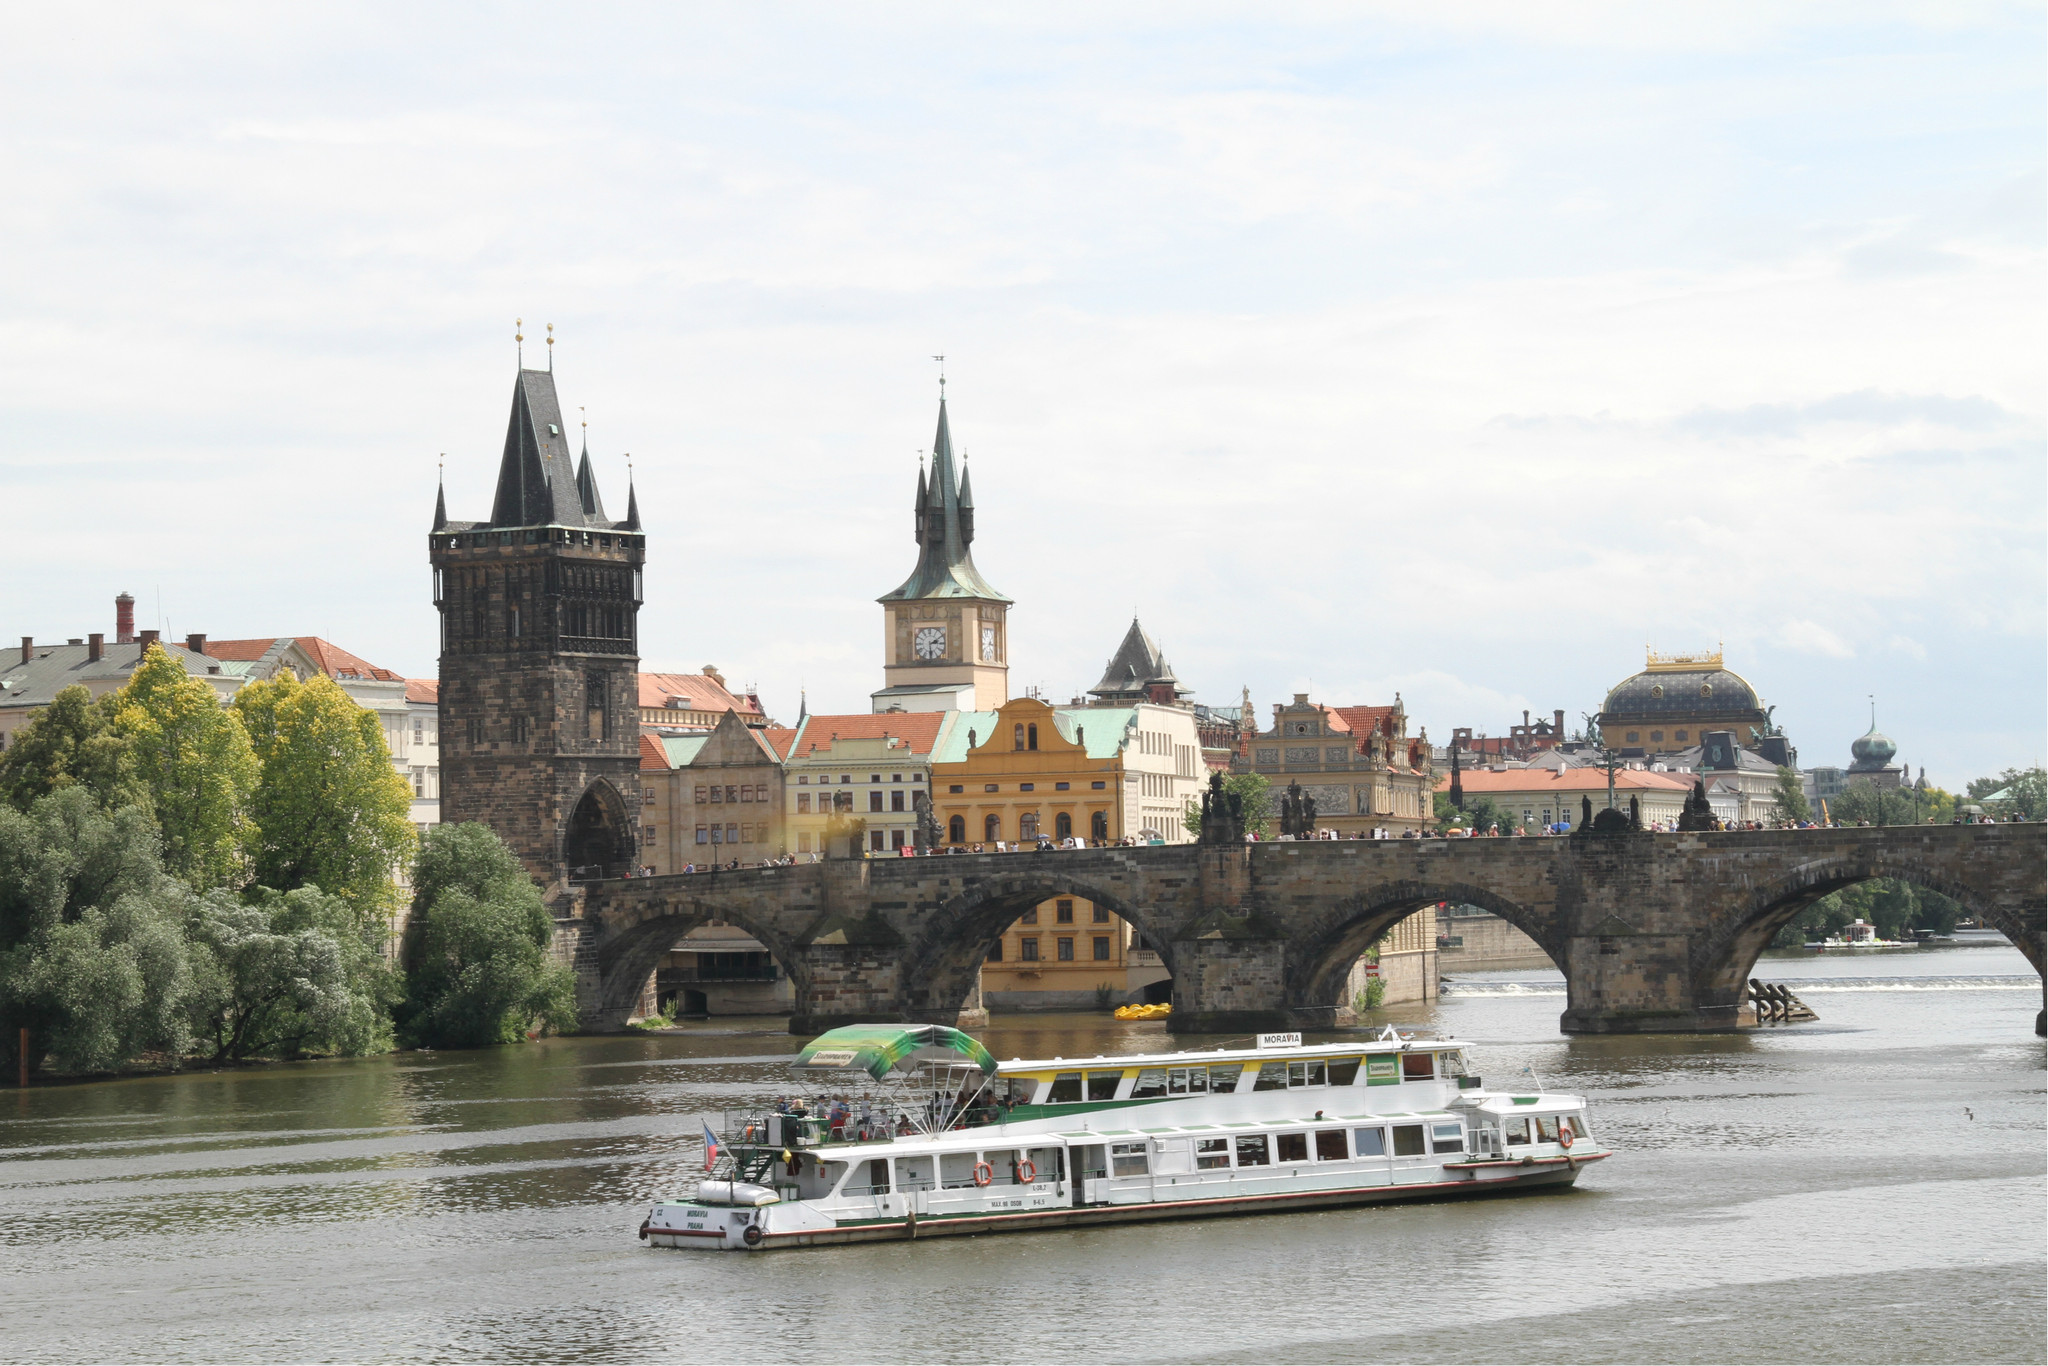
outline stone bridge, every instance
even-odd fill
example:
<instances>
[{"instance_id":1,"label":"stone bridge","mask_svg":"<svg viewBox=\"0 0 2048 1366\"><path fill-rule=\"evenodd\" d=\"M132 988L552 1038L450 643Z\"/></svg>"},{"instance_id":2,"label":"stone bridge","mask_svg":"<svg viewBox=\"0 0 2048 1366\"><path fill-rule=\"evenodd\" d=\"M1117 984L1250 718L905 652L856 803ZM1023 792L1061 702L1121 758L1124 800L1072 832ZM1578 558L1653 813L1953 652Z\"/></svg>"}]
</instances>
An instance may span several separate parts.
<instances>
[{"instance_id":1,"label":"stone bridge","mask_svg":"<svg viewBox=\"0 0 2048 1366\"><path fill-rule=\"evenodd\" d=\"M900 1019L951 1022L978 1003L978 970L994 940L1025 910L1056 895L1083 897L1124 917L1172 973L1174 1031L1208 1033L1328 1025L1340 1017L1348 968L1365 948L1403 918L1434 901L1477 904L1527 932L1565 972L1569 1001L1560 1023L1567 1032L1661 1032L1735 1029L1752 966L1777 929L1819 897L1870 878L1898 877L1942 893L2012 939L2041 971L2044 935L2044 827L2028 824L1694 833L1625 833L1552 838L1275 842L861 860L588 883L562 908L557 949L575 962L585 1028L619 1030L635 1010L656 960L694 927L714 919L747 929L785 966L796 996L791 1032L809 1034L846 1022Z\"/></svg>"}]
</instances>

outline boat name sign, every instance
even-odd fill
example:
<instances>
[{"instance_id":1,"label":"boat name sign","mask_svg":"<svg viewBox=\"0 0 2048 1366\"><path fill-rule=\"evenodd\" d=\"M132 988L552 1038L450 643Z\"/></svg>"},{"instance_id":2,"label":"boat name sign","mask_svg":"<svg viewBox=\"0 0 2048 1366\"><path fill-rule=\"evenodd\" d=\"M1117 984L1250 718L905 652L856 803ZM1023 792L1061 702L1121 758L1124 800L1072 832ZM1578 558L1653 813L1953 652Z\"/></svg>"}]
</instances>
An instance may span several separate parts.
<instances>
[{"instance_id":1,"label":"boat name sign","mask_svg":"<svg viewBox=\"0 0 2048 1366\"><path fill-rule=\"evenodd\" d=\"M1257 1047L1261 1049L1290 1047L1298 1047L1302 1045L1302 1035L1297 1031L1287 1033L1262 1033L1257 1036Z\"/></svg>"}]
</instances>

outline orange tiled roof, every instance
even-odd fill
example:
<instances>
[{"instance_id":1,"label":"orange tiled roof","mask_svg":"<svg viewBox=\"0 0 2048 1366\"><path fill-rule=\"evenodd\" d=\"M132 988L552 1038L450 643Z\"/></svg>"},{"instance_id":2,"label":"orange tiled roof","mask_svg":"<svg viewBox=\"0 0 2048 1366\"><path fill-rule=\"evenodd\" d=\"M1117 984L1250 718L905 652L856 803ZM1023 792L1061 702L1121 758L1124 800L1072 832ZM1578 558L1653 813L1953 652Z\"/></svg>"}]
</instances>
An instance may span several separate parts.
<instances>
[{"instance_id":1,"label":"orange tiled roof","mask_svg":"<svg viewBox=\"0 0 2048 1366\"><path fill-rule=\"evenodd\" d=\"M640 767L642 771L667 771L670 767L665 750L659 740L643 731L639 737L640 759Z\"/></svg>"},{"instance_id":2,"label":"orange tiled roof","mask_svg":"<svg viewBox=\"0 0 2048 1366\"><path fill-rule=\"evenodd\" d=\"M1396 707L1390 706L1366 706L1338 707L1329 709L1343 719L1347 729L1352 733L1361 737L1367 736L1395 714Z\"/></svg>"},{"instance_id":3,"label":"orange tiled roof","mask_svg":"<svg viewBox=\"0 0 2048 1366\"><path fill-rule=\"evenodd\" d=\"M705 674L643 673L638 674L639 706L643 709L664 709L670 696L688 697L690 709L716 712L729 710L755 716L761 715L759 707L748 699L735 693Z\"/></svg>"},{"instance_id":4,"label":"orange tiled roof","mask_svg":"<svg viewBox=\"0 0 2048 1366\"><path fill-rule=\"evenodd\" d=\"M790 748L798 733L795 728L768 727L759 732L759 738L774 754L779 760L789 758Z\"/></svg>"},{"instance_id":5,"label":"orange tiled roof","mask_svg":"<svg viewBox=\"0 0 2048 1366\"><path fill-rule=\"evenodd\" d=\"M1496 792L1605 792L1608 774L1604 768L1587 766L1560 770L1537 769L1465 770L1460 774L1462 790L1468 794L1481 795ZM1623 769L1614 774L1616 790L1687 792L1692 787L1691 775ZM1449 770L1440 770L1436 790L1448 791L1450 785Z\"/></svg>"},{"instance_id":6,"label":"orange tiled roof","mask_svg":"<svg viewBox=\"0 0 2048 1366\"><path fill-rule=\"evenodd\" d=\"M409 679L406 683L406 700L410 703L436 703L438 699L438 679Z\"/></svg>"},{"instance_id":7,"label":"orange tiled roof","mask_svg":"<svg viewBox=\"0 0 2048 1366\"><path fill-rule=\"evenodd\" d=\"M397 682L405 681L401 675L375 665L317 636L301 637L275 637L259 639L208 641L205 653L208 657L228 661L256 661L270 651L279 639L289 639L308 655L328 677L352 676L380 681Z\"/></svg>"},{"instance_id":8,"label":"orange tiled roof","mask_svg":"<svg viewBox=\"0 0 2048 1366\"><path fill-rule=\"evenodd\" d=\"M865 713L842 715L812 715L807 718L793 757L803 757L832 746L834 739L868 739L888 736L903 740L911 754L926 755L931 753L946 714L942 712L911 712L907 713Z\"/></svg>"}]
</instances>

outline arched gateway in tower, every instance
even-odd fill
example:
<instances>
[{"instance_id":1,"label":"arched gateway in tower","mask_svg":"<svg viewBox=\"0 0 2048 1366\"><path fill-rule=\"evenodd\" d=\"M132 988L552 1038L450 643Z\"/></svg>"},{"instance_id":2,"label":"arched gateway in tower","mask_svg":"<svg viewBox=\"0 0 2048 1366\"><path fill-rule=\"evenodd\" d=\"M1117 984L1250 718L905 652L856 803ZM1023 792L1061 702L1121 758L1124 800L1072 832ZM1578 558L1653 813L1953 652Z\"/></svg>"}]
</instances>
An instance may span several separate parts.
<instances>
[{"instance_id":1,"label":"arched gateway in tower","mask_svg":"<svg viewBox=\"0 0 2048 1366\"><path fill-rule=\"evenodd\" d=\"M551 372L521 369L517 376L492 515L485 522L451 522L438 496L430 544L435 604L441 613L440 714L442 818L484 823L501 835L540 882L624 874L638 859L637 631L644 553L636 496L630 489L626 519L614 523L604 511L586 446L573 462Z\"/></svg>"}]
</instances>

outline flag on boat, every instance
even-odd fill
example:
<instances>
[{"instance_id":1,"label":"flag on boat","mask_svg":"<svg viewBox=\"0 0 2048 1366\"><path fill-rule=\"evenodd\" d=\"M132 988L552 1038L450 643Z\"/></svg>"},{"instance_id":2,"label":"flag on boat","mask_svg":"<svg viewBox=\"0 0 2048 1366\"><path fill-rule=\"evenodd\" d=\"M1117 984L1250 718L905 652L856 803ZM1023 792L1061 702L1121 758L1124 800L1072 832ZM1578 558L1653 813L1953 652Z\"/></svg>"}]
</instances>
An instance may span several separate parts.
<instances>
[{"instance_id":1,"label":"flag on boat","mask_svg":"<svg viewBox=\"0 0 2048 1366\"><path fill-rule=\"evenodd\" d=\"M707 1171L712 1169L715 1163L719 1149L719 1144L717 1139L706 1123L703 1127L703 1135L705 1147L705 1167Z\"/></svg>"}]
</instances>

